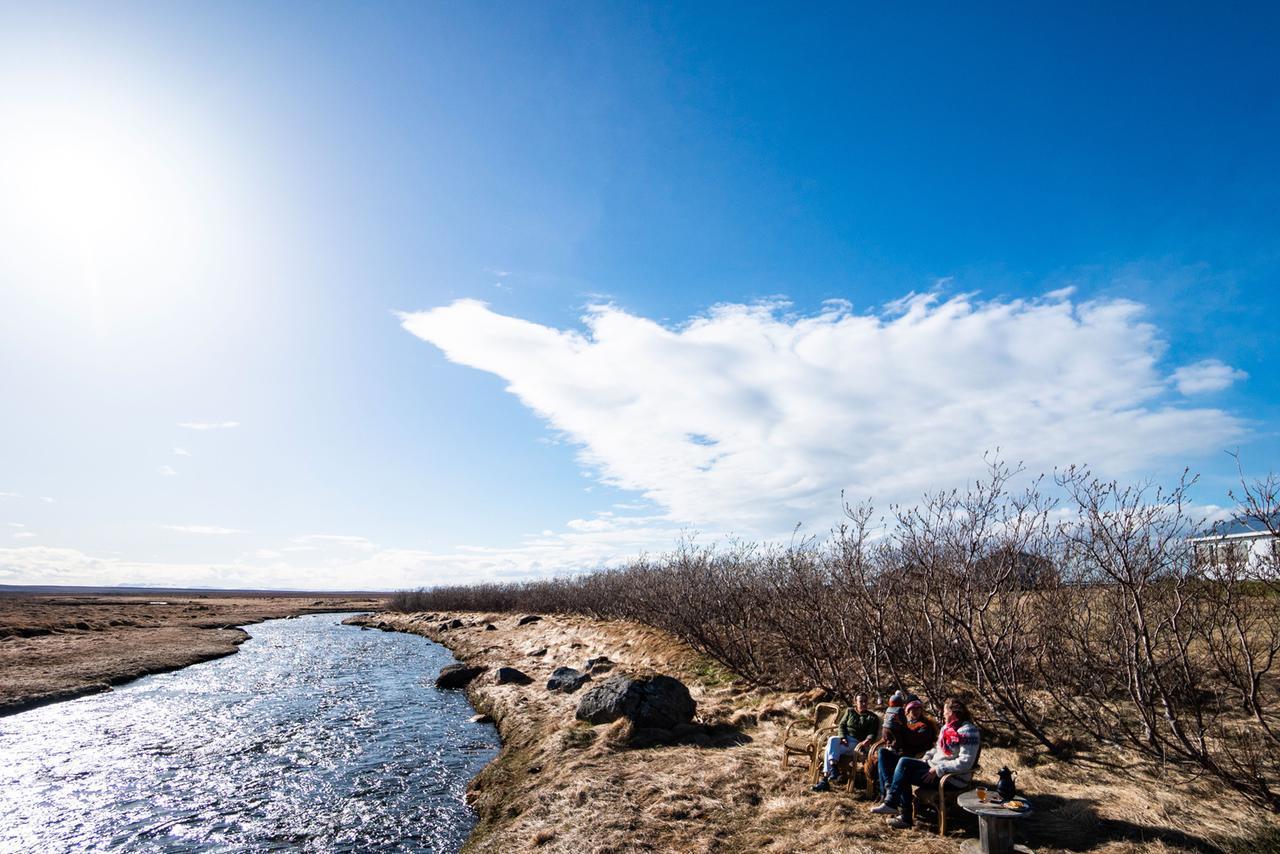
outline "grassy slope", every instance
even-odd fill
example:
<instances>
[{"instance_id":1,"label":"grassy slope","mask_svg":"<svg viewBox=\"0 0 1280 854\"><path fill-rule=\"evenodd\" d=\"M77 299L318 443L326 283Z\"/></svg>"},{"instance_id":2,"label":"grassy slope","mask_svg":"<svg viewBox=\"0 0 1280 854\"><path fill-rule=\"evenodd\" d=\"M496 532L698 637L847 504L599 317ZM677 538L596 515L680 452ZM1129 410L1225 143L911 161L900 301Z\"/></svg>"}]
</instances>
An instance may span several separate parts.
<instances>
[{"instance_id":1,"label":"grassy slope","mask_svg":"<svg viewBox=\"0 0 1280 854\"><path fill-rule=\"evenodd\" d=\"M962 820L952 838L942 840L930 829L896 833L866 811L869 805L843 793L818 795L808 792L803 769L781 769L777 744L786 722L806 709L798 695L746 690L724 671L665 634L641 625L552 616L518 628L515 616L478 614L410 615L377 614L365 620L390 629L415 632L442 642L466 663L520 668L536 680L529 687L495 685L490 674L481 675L467 691L474 705L495 717L505 745L502 754L472 782L469 797L481 821L466 850L473 852L542 851L886 851L955 852L958 839L976 831ZM1076 851L1119 852L1157 851L1268 850L1280 840L1276 819L1202 783L1162 784L1155 770L1117 755L1082 757L1071 763L1046 760L991 746L982 753L986 776L1005 763L1018 770L1020 787L1036 801L1037 814L1023 823L1022 838L1040 852ZM698 722L715 726L691 731L676 745L630 748L622 724L591 727L573 720L578 697L548 693L544 681L555 666L581 667L587 658L607 654L624 673L663 672L685 680L699 704ZM439 622L457 616L467 624L464 628L440 631ZM546 647L543 657L528 653Z\"/></svg>"}]
</instances>

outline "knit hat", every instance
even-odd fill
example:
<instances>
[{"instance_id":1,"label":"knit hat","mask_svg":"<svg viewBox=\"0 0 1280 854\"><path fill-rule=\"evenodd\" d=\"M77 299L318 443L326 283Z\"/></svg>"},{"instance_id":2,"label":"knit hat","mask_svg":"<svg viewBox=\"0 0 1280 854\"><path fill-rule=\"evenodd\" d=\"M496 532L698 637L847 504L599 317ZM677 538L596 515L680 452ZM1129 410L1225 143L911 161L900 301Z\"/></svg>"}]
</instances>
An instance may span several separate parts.
<instances>
[{"instance_id":1,"label":"knit hat","mask_svg":"<svg viewBox=\"0 0 1280 854\"><path fill-rule=\"evenodd\" d=\"M905 705L905 710L908 711L912 710L913 708L918 709L923 709L923 704L918 699L914 699L909 702Z\"/></svg>"}]
</instances>

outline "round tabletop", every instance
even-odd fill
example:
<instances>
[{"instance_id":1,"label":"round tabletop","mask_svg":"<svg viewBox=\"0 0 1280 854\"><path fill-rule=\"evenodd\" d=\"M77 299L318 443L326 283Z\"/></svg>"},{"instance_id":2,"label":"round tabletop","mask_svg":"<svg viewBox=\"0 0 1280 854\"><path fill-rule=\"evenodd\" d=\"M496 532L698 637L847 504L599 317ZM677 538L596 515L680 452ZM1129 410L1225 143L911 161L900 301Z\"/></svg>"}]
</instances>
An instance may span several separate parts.
<instances>
[{"instance_id":1,"label":"round tabletop","mask_svg":"<svg viewBox=\"0 0 1280 854\"><path fill-rule=\"evenodd\" d=\"M986 818L1005 819L1014 819L1023 817L1033 812L1029 799L1018 795L1016 799L1028 804L1025 809L1018 810L1007 808L993 789L988 789L987 802L978 801L976 790L969 790L959 795L957 799L957 806L969 812Z\"/></svg>"}]
</instances>

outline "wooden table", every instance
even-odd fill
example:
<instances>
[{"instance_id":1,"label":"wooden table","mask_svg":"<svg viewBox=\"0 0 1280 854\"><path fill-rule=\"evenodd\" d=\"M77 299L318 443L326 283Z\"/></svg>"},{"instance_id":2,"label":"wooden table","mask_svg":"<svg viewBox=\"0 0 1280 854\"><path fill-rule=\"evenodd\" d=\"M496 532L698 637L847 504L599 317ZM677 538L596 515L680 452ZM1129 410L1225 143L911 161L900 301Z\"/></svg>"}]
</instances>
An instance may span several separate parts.
<instances>
[{"instance_id":1,"label":"wooden table","mask_svg":"<svg viewBox=\"0 0 1280 854\"><path fill-rule=\"evenodd\" d=\"M1018 811L1005 808L999 801L994 789L988 789L988 803L979 802L975 789L959 794L957 801L959 807L978 816L980 837L976 840L970 839L962 842L962 850L971 854L1008 854L1015 852L1030 854L1030 849L1013 843L1013 833L1015 821L1032 813L1029 799L1019 798L1029 804L1028 808Z\"/></svg>"}]
</instances>

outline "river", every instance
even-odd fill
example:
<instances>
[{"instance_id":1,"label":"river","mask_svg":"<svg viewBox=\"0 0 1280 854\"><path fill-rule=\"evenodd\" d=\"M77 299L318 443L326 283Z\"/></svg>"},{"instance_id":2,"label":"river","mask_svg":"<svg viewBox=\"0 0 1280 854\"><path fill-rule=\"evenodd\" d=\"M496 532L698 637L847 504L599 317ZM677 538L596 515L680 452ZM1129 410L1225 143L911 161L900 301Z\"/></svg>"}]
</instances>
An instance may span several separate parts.
<instances>
[{"instance_id":1,"label":"river","mask_svg":"<svg viewBox=\"0 0 1280 854\"><path fill-rule=\"evenodd\" d=\"M474 712L460 692L437 691L432 683L439 668L454 661L448 650L419 636L341 626L342 614L320 614L247 626L251 637L235 655L134 681L111 692L50 705L0 719L0 852L112 850L183 852L242 850L373 851L457 851L474 826L475 816L462 800L466 783L498 752L494 727L469 722Z\"/></svg>"}]
</instances>

